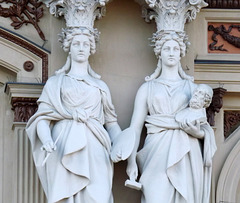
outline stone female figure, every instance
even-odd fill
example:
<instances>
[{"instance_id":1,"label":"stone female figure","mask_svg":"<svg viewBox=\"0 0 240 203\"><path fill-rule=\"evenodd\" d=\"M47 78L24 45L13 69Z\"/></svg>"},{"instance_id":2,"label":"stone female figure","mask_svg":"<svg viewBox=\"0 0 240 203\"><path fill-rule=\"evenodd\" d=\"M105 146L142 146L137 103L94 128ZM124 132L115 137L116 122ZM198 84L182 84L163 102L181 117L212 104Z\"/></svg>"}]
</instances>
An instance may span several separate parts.
<instances>
[{"instance_id":1,"label":"stone female figure","mask_svg":"<svg viewBox=\"0 0 240 203\"><path fill-rule=\"evenodd\" d=\"M112 203L112 183L113 169L112 162L109 155L111 148L111 143L121 131L117 119L114 108L112 104L109 90L105 83L100 80L100 76L93 72L88 62L88 57L95 52L95 42L93 34L88 28L80 28L67 31L63 45L64 49L70 53L67 62L63 68L56 72L55 76L49 78L38 101L39 107L37 112L29 121L27 127L27 132L32 145L33 156L38 173L43 187L49 203Z\"/></svg>"},{"instance_id":2,"label":"stone female figure","mask_svg":"<svg viewBox=\"0 0 240 203\"><path fill-rule=\"evenodd\" d=\"M189 102L196 86L192 81L192 77L185 74L180 63L180 59L185 53L186 47L182 37L177 32L163 32L160 36L156 43L155 52L159 56L158 68L151 76L146 78L147 82L142 85L139 89L136 96L132 120L129 128L135 132L136 138L135 146L131 155L128 159L127 173L131 181L135 181L138 175L138 166L141 174L139 181L142 186L142 203L207 203L209 198L210 186L210 180L212 157L216 149L213 131L208 124L203 125L188 123L180 127L179 123L175 119L176 114L189 106ZM143 147L137 154L137 151L144 122L147 128L147 136ZM120 151L113 156L113 160L117 161ZM204 143L202 148L200 142Z\"/></svg>"}]
</instances>

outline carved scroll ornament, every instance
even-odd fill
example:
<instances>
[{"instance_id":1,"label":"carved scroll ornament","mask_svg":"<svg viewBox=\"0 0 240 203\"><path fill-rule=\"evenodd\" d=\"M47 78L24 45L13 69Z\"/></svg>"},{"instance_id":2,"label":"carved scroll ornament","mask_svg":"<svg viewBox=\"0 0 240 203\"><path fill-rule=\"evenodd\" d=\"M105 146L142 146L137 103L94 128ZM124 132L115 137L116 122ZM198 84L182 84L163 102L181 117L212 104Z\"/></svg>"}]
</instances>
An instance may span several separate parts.
<instances>
[{"instance_id":1,"label":"carved scroll ornament","mask_svg":"<svg viewBox=\"0 0 240 203\"><path fill-rule=\"evenodd\" d=\"M223 105L223 96L227 90L223 88L219 87L221 88L217 88L213 89L214 94L213 95L212 101L210 105L207 109L207 115L208 121L211 126L214 126L215 124L215 115L216 111L218 114Z\"/></svg>"},{"instance_id":2,"label":"carved scroll ornament","mask_svg":"<svg viewBox=\"0 0 240 203\"><path fill-rule=\"evenodd\" d=\"M37 0L0 0L0 3L10 4L9 8L5 8L0 5L0 16L7 18L10 18L12 21L11 26L15 27L14 28L14 29L18 29L22 27L25 23L25 25L32 24L37 31L41 39L45 41L45 36L38 24L40 20L43 16L43 11L42 2L41 2Z\"/></svg>"},{"instance_id":3,"label":"carved scroll ornament","mask_svg":"<svg viewBox=\"0 0 240 203\"><path fill-rule=\"evenodd\" d=\"M211 37L213 42L210 44L209 45L209 49L213 51L213 50L226 51L230 51L223 47L224 45L224 44L217 46L216 45L218 42L217 36L219 35L228 43L238 48L240 48L240 37L230 34L231 32L234 28L238 30L240 35L240 25L230 25L228 28L228 29L223 25L218 26L220 27L213 27L215 26L210 24L208 27L208 31L213 31L212 37Z\"/></svg>"},{"instance_id":4,"label":"carved scroll ornament","mask_svg":"<svg viewBox=\"0 0 240 203\"><path fill-rule=\"evenodd\" d=\"M225 139L229 137L235 129L236 130L240 125L240 111L225 111L224 114L224 135Z\"/></svg>"}]
</instances>

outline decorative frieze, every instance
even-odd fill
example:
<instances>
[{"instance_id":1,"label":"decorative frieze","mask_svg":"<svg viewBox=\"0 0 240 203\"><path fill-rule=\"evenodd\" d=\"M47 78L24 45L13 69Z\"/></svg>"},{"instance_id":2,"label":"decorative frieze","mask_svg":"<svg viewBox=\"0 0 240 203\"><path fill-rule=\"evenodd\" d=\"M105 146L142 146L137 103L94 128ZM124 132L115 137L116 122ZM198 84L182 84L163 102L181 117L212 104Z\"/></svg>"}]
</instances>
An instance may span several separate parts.
<instances>
[{"instance_id":1,"label":"decorative frieze","mask_svg":"<svg viewBox=\"0 0 240 203\"><path fill-rule=\"evenodd\" d=\"M224 135L225 139L229 137L235 129L236 130L240 125L240 111L224 111Z\"/></svg>"},{"instance_id":2,"label":"decorative frieze","mask_svg":"<svg viewBox=\"0 0 240 203\"><path fill-rule=\"evenodd\" d=\"M208 7L206 8L222 9L240 9L240 0L206 0L206 3L208 3Z\"/></svg>"},{"instance_id":3,"label":"decorative frieze","mask_svg":"<svg viewBox=\"0 0 240 203\"><path fill-rule=\"evenodd\" d=\"M239 38L240 30L240 23L213 23L209 22L208 25L208 45L209 47L208 52L211 53L224 53L233 54L240 53L240 36Z\"/></svg>"},{"instance_id":4,"label":"decorative frieze","mask_svg":"<svg viewBox=\"0 0 240 203\"><path fill-rule=\"evenodd\" d=\"M0 16L1 16L5 18L10 18L12 21L11 26L15 27L14 28L14 29L18 29L22 27L24 25L32 24L38 33L41 39L45 41L46 41L45 36L38 24L44 13L42 12L44 11L42 5L44 4L40 1L36 0L23 0L19 1L9 0L1 0L0 2L11 6L7 7L2 7L0 4Z\"/></svg>"},{"instance_id":5,"label":"decorative frieze","mask_svg":"<svg viewBox=\"0 0 240 203\"><path fill-rule=\"evenodd\" d=\"M215 124L215 114L219 112L223 105L223 96L226 92L227 90L221 87L213 89L214 94L213 95L212 101L210 105L207 109L207 115L208 121L211 126L214 126Z\"/></svg>"}]
</instances>

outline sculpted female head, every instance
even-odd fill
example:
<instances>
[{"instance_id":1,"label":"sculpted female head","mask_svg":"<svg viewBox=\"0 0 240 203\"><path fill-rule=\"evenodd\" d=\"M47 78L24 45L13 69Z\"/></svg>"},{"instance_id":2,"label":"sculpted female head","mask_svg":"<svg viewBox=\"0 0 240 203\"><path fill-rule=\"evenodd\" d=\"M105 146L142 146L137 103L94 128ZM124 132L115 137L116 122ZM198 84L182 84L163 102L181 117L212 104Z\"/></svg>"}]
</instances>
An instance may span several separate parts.
<instances>
[{"instance_id":1,"label":"sculpted female head","mask_svg":"<svg viewBox=\"0 0 240 203\"><path fill-rule=\"evenodd\" d=\"M161 75L162 65L162 63L166 63L165 65L169 66L178 64L178 72L181 78L193 81L193 77L187 75L183 70L181 66L180 59L181 57L185 56L187 42L187 38L185 34L186 33L181 32L169 31L161 31L163 32L158 32L153 35L152 41L154 44L154 50L155 54L159 60L158 63L157 67L152 75L146 77L144 81L149 81L155 79ZM174 57L166 57L167 55L166 51L164 47L169 47L174 48L175 46L175 50ZM165 55L162 57L160 56Z\"/></svg>"},{"instance_id":2,"label":"sculpted female head","mask_svg":"<svg viewBox=\"0 0 240 203\"><path fill-rule=\"evenodd\" d=\"M64 30L62 33L60 41L62 42L62 46L64 51L69 53L71 45L73 40L75 36L82 35L84 35L88 37L90 44L90 54L94 54L96 51L95 33L89 29L85 27L81 27L83 28L75 28L67 30Z\"/></svg>"},{"instance_id":3,"label":"sculpted female head","mask_svg":"<svg viewBox=\"0 0 240 203\"><path fill-rule=\"evenodd\" d=\"M90 54L94 54L96 51L96 41L98 38L99 34L94 30L92 30L86 27L77 27L79 28L74 28L63 30L59 41L62 42L62 47L65 52L69 52L69 53L69 55L65 64L61 69L55 72L56 76L63 73L67 73L71 68L71 60L73 60L81 63L82 62L88 60L88 58ZM96 78L100 79L101 76L96 73L91 69L90 65L88 65L88 71L90 75ZM81 44L86 47L83 47L83 50L79 50L81 49L80 44ZM70 54L72 51L74 53Z\"/></svg>"},{"instance_id":4,"label":"sculpted female head","mask_svg":"<svg viewBox=\"0 0 240 203\"><path fill-rule=\"evenodd\" d=\"M159 57L161 54L162 48L164 44L168 41L172 40L176 41L179 45L180 49L180 55L181 57L185 56L186 50L186 43L187 39L184 33L177 33L172 31L168 32L164 31L166 32L161 32L156 34L153 38L153 42L155 43L154 51L156 56Z\"/></svg>"}]
</instances>

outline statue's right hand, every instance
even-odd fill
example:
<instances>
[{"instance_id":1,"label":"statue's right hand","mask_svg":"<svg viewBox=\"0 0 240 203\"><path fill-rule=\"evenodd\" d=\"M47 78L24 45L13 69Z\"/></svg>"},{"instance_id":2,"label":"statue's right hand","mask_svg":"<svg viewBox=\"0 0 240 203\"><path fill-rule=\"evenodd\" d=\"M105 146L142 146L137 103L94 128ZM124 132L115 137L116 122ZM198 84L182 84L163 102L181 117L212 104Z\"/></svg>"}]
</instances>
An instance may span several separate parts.
<instances>
[{"instance_id":1,"label":"statue's right hand","mask_svg":"<svg viewBox=\"0 0 240 203\"><path fill-rule=\"evenodd\" d=\"M138 168L137 164L135 160L133 161L128 160L127 170L126 168L127 175L128 175L130 180L136 180L138 176Z\"/></svg>"},{"instance_id":2,"label":"statue's right hand","mask_svg":"<svg viewBox=\"0 0 240 203\"><path fill-rule=\"evenodd\" d=\"M56 147L53 141L49 141L45 142L41 148L42 151L46 151L46 152L50 153L56 150Z\"/></svg>"}]
</instances>

